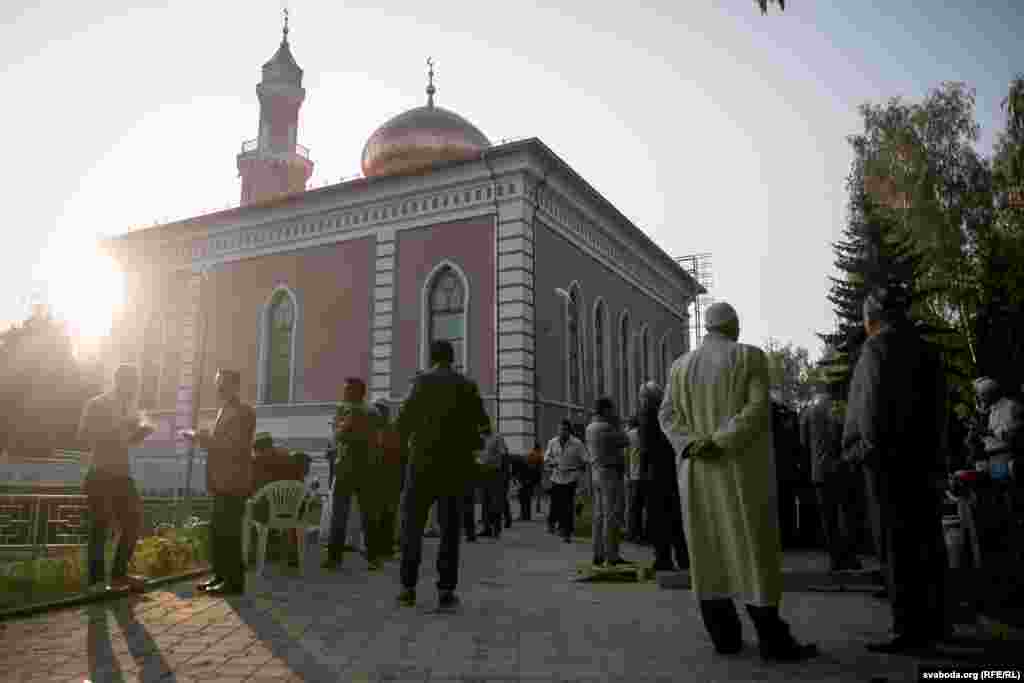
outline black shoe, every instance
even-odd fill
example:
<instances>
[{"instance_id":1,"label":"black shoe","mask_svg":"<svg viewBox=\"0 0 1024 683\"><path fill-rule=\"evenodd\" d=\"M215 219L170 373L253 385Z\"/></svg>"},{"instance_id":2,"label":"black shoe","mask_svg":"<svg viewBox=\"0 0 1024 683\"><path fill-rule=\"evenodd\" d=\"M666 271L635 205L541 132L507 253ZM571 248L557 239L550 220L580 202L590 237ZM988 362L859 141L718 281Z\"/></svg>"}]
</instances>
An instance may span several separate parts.
<instances>
[{"instance_id":1,"label":"black shoe","mask_svg":"<svg viewBox=\"0 0 1024 683\"><path fill-rule=\"evenodd\" d=\"M884 588L871 594L873 597L880 600L887 600L889 596L888 590Z\"/></svg>"},{"instance_id":2,"label":"black shoe","mask_svg":"<svg viewBox=\"0 0 1024 683\"><path fill-rule=\"evenodd\" d=\"M554 535L556 532L556 530L554 526L551 526L549 525L547 530L549 534L550 534Z\"/></svg>"},{"instance_id":3,"label":"black shoe","mask_svg":"<svg viewBox=\"0 0 1024 683\"><path fill-rule=\"evenodd\" d=\"M340 569L342 565L342 558L330 558L330 557L321 562L321 569L328 570L332 571Z\"/></svg>"},{"instance_id":4,"label":"black shoe","mask_svg":"<svg viewBox=\"0 0 1024 683\"><path fill-rule=\"evenodd\" d=\"M887 654L911 654L929 650L934 645L935 640L925 637L914 637L901 634L890 640L882 642L870 643L865 646L868 651L876 653Z\"/></svg>"},{"instance_id":5,"label":"black shoe","mask_svg":"<svg viewBox=\"0 0 1024 683\"><path fill-rule=\"evenodd\" d=\"M400 593L397 599L400 606L407 607L413 607L416 603L416 594L415 589L404 588Z\"/></svg>"},{"instance_id":6,"label":"black shoe","mask_svg":"<svg viewBox=\"0 0 1024 683\"><path fill-rule=\"evenodd\" d=\"M789 625L779 617L777 607L758 607L747 605L747 611L755 625L758 635L760 655L763 660L769 661L790 662L801 661L816 657L820 654L816 644L801 644L792 636Z\"/></svg>"},{"instance_id":7,"label":"black shoe","mask_svg":"<svg viewBox=\"0 0 1024 683\"><path fill-rule=\"evenodd\" d=\"M491 538L494 537L494 532L489 529L478 534L478 538L479 537Z\"/></svg>"},{"instance_id":8,"label":"black shoe","mask_svg":"<svg viewBox=\"0 0 1024 683\"><path fill-rule=\"evenodd\" d=\"M201 591L205 591L217 584L224 581L218 576L214 575L214 576L207 580L196 584L196 589Z\"/></svg>"},{"instance_id":9,"label":"black shoe","mask_svg":"<svg viewBox=\"0 0 1024 683\"><path fill-rule=\"evenodd\" d=\"M439 592L439 598L438 603L440 609L451 609L457 607L460 602L454 591L444 590Z\"/></svg>"},{"instance_id":10,"label":"black shoe","mask_svg":"<svg viewBox=\"0 0 1024 683\"><path fill-rule=\"evenodd\" d=\"M677 572L676 567L669 562L667 563L663 563L655 562L652 568L654 572Z\"/></svg>"},{"instance_id":11,"label":"black shoe","mask_svg":"<svg viewBox=\"0 0 1024 683\"><path fill-rule=\"evenodd\" d=\"M505 529L510 529L511 527L511 521L509 520L508 519L505 523Z\"/></svg>"},{"instance_id":12,"label":"black shoe","mask_svg":"<svg viewBox=\"0 0 1024 683\"><path fill-rule=\"evenodd\" d=\"M633 563L621 557L614 560L609 561L607 564L612 567L632 564Z\"/></svg>"},{"instance_id":13,"label":"black shoe","mask_svg":"<svg viewBox=\"0 0 1024 683\"><path fill-rule=\"evenodd\" d=\"M466 538L466 542L469 543L473 543L477 542L477 537L475 536L467 536Z\"/></svg>"},{"instance_id":14,"label":"black shoe","mask_svg":"<svg viewBox=\"0 0 1024 683\"><path fill-rule=\"evenodd\" d=\"M605 561L603 557L595 556L593 558L592 564L596 567L598 567L603 566Z\"/></svg>"},{"instance_id":15,"label":"black shoe","mask_svg":"<svg viewBox=\"0 0 1024 683\"><path fill-rule=\"evenodd\" d=\"M207 589L205 594L215 596L223 596L240 595L244 593L244 586L236 586L221 582Z\"/></svg>"}]
</instances>

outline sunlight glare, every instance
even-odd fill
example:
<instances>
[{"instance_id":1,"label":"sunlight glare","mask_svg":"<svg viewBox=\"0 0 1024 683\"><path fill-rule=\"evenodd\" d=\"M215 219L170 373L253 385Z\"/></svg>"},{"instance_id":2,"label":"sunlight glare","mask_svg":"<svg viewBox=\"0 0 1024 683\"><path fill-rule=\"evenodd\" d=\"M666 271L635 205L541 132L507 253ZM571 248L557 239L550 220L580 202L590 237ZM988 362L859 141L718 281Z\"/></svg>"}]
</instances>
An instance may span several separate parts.
<instances>
[{"instance_id":1,"label":"sunlight glare","mask_svg":"<svg viewBox=\"0 0 1024 683\"><path fill-rule=\"evenodd\" d=\"M66 244L50 251L45 268L46 280L50 306L54 314L68 323L82 345L89 347L94 346L110 334L113 321L124 305L125 289L124 276L116 262L101 250L95 242L81 240L78 244Z\"/></svg>"}]
</instances>

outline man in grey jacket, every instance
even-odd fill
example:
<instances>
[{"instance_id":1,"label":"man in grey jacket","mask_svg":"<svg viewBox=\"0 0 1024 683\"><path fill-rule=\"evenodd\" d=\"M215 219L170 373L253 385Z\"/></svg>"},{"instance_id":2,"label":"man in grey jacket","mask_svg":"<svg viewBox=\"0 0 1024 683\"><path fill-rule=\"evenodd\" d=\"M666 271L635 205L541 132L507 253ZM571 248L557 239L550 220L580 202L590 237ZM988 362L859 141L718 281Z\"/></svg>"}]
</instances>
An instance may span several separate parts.
<instances>
[{"instance_id":1,"label":"man in grey jacket","mask_svg":"<svg viewBox=\"0 0 1024 683\"><path fill-rule=\"evenodd\" d=\"M619 553L622 521L620 517L621 508L620 502L624 494L625 450L629 444L628 438L622 430L611 399L605 396L596 400L594 415L586 430L586 439L594 489L593 502L593 564L621 565L626 563Z\"/></svg>"}]
</instances>

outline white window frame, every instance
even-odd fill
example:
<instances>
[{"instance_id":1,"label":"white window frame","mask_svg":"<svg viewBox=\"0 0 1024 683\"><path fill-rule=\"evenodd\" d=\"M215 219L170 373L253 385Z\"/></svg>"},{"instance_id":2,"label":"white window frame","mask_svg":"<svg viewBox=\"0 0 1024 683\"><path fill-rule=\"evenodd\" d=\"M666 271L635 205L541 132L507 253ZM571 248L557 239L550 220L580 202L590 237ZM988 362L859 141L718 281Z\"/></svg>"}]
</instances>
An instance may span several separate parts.
<instances>
[{"instance_id":1,"label":"white window frame","mask_svg":"<svg viewBox=\"0 0 1024 683\"><path fill-rule=\"evenodd\" d=\"M603 348L603 364L604 374L603 381L605 390L603 395L612 395L615 384L612 366L611 339L612 334L609 307L604 298L599 295L595 300L592 310L591 325L596 324L598 308L601 306L603 326L601 331ZM601 397L598 391L597 342L597 330L593 329L593 346L594 370L593 374L595 399Z\"/></svg>"},{"instance_id":2,"label":"white window frame","mask_svg":"<svg viewBox=\"0 0 1024 683\"><path fill-rule=\"evenodd\" d=\"M267 356L270 344L270 328L272 324L270 313L275 298L279 292L285 292L290 299L293 307L293 326L290 345L288 399L284 404L273 405L287 405L295 402L296 390L296 369L298 342L301 326L302 317L297 294L289 285L281 283L275 286L265 301L261 311L260 320L260 340L258 357L257 386L258 403L262 405L268 404L269 377L267 364L268 360Z\"/></svg>"},{"instance_id":3,"label":"white window frame","mask_svg":"<svg viewBox=\"0 0 1024 683\"><path fill-rule=\"evenodd\" d=\"M426 276L421 287L420 318L420 361L419 370L427 370L430 366L429 352L430 340L430 327L431 323L430 296L434 283L444 269L449 268L455 273L460 280L464 291L463 310L463 343L462 374L471 377L470 330L470 315L471 293L470 282L464 270L454 261L447 259L442 259Z\"/></svg>"}]
</instances>

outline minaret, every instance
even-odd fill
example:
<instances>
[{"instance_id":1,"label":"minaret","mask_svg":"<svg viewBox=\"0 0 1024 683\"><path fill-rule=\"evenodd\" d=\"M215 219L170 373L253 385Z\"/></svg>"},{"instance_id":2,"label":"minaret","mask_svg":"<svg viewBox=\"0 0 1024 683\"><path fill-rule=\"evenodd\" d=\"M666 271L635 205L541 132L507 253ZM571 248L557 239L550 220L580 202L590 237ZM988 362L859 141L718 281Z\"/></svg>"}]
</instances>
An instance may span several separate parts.
<instances>
[{"instance_id":1,"label":"minaret","mask_svg":"<svg viewBox=\"0 0 1024 683\"><path fill-rule=\"evenodd\" d=\"M298 113L306 92L301 86L303 72L291 54L288 39L288 9L284 13L283 37L277 52L262 68L262 79L256 88L260 104L259 138L244 143L237 159L238 172L242 180L241 204L245 205L270 199L286 194L304 191L314 168L306 147L297 144Z\"/></svg>"}]
</instances>

